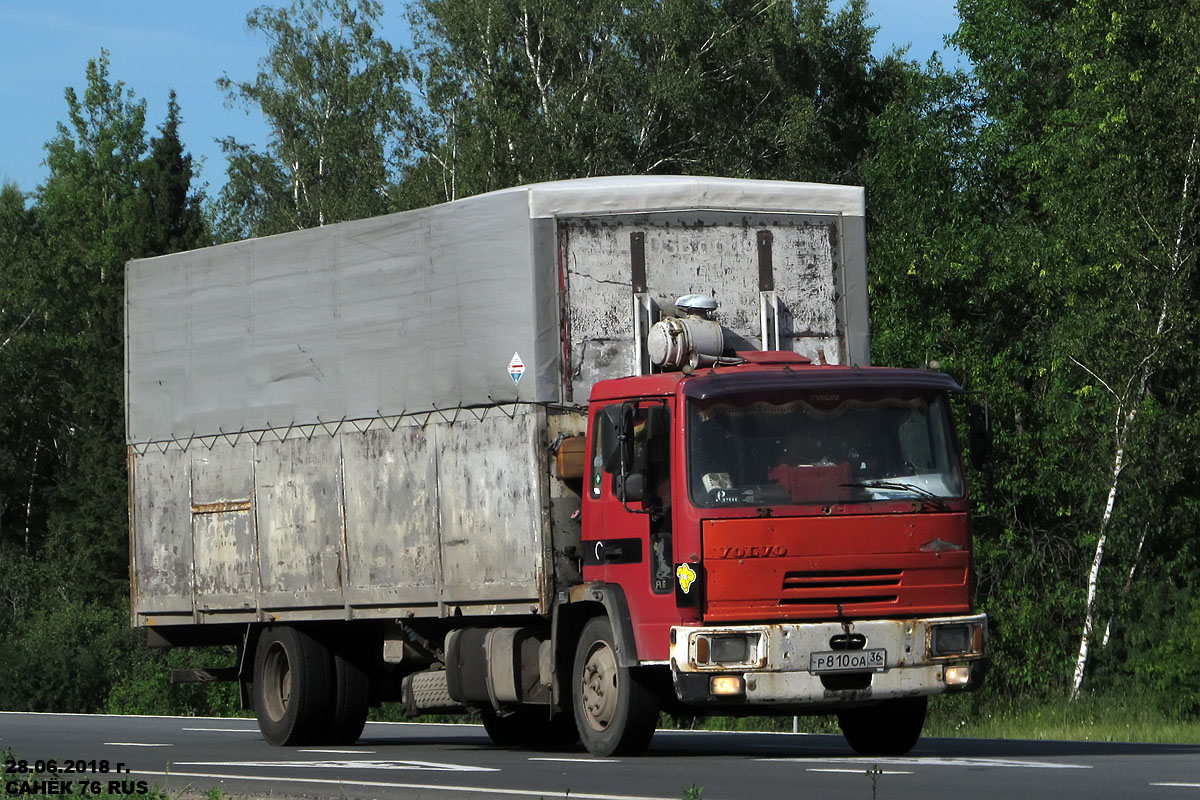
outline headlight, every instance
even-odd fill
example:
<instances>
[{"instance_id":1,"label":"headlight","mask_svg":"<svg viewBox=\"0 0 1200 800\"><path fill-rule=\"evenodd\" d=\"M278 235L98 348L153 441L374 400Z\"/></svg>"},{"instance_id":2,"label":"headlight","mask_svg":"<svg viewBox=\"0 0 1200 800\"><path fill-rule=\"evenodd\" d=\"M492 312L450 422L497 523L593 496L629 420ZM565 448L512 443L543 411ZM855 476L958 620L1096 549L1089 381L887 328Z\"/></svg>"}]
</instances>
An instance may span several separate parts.
<instances>
[{"instance_id":1,"label":"headlight","mask_svg":"<svg viewBox=\"0 0 1200 800\"><path fill-rule=\"evenodd\" d=\"M691 660L696 667L722 667L737 666L756 667L762 664L758 649L762 634L755 633L706 633L693 635L691 646Z\"/></svg>"},{"instance_id":2,"label":"headlight","mask_svg":"<svg viewBox=\"0 0 1200 800\"><path fill-rule=\"evenodd\" d=\"M981 624L973 623L934 625L929 630L928 648L929 656L936 658L982 655L984 646L984 629Z\"/></svg>"}]
</instances>

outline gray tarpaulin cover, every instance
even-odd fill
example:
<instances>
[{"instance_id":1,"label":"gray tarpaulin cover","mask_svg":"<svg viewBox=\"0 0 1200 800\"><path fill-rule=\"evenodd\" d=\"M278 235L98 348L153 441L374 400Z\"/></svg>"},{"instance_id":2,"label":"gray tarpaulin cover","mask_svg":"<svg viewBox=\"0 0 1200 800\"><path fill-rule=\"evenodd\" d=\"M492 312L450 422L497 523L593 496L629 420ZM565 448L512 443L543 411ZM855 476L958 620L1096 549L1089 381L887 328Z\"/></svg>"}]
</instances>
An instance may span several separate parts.
<instances>
[{"instance_id":1,"label":"gray tarpaulin cover","mask_svg":"<svg viewBox=\"0 0 1200 800\"><path fill-rule=\"evenodd\" d=\"M668 211L807 212L838 215L855 226L853 263L862 264L863 193L859 188L780 182L678 177L618 177L548 183L510 189L419 210L131 262L126 273L127 434L130 444L375 417L485 403L562 401L562 348L555 224L565 218ZM525 370L516 383L509 367L518 354ZM862 295L861 324L865 338L865 286L850 289Z\"/></svg>"}]
</instances>

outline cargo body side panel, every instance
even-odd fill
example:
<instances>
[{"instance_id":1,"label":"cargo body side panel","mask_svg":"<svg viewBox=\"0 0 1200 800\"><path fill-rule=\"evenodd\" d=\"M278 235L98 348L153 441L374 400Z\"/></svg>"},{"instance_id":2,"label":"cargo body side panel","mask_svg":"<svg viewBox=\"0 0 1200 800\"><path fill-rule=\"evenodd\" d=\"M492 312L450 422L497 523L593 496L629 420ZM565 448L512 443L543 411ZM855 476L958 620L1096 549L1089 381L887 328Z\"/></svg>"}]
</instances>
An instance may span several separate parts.
<instances>
[{"instance_id":1,"label":"cargo body side panel","mask_svg":"<svg viewBox=\"0 0 1200 800\"><path fill-rule=\"evenodd\" d=\"M212 450L190 449L190 487L191 539L194 555L195 595L201 598L201 609L254 609L258 587L258 570L253 511L255 465L250 448L244 447L235 452L214 454Z\"/></svg>"},{"instance_id":2,"label":"cargo body side panel","mask_svg":"<svg viewBox=\"0 0 1200 800\"><path fill-rule=\"evenodd\" d=\"M342 605L342 586L345 569L341 551L342 536L340 443L334 437L314 435L311 439L300 438L274 442L264 441L257 446L255 496L258 546L263 556L259 561L263 607L269 609L299 607L334 607Z\"/></svg>"},{"instance_id":3,"label":"cargo body side panel","mask_svg":"<svg viewBox=\"0 0 1200 800\"><path fill-rule=\"evenodd\" d=\"M332 434L320 427L286 436L216 438L209 447L153 449L131 456L138 502L134 511L135 623L224 622L296 616L334 619L465 613L526 613L546 610L553 577L546 493L545 412L532 406L465 414L452 423L437 416L380 421L364 432L348 426Z\"/></svg>"},{"instance_id":4,"label":"cargo body side panel","mask_svg":"<svg viewBox=\"0 0 1200 800\"><path fill-rule=\"evenodd\" d=\"M180 449L136 455L131 448L128 458L132 486L130 515L132 524L131 569L135 622L144 623L144 615L139 622L139 614L161 613L191 617L193 608L193 561L190 506L188 492L190 477L190 455Z\"/></svg>"},{"instance_id":5,"label":"cargo body side panel","mask_svg":"<svg viewBox=\"0 0 1200 800\"><path fill-rule=\"evenodd\" d=\"M520 413L511 419L497 412L480 421L470 420L439 428L438 469L439 514L444 602L465 608L522 602L539 605L539 576L551 570L544 558L548 552L548 521L543 520L543 493L538 423L545 421L543 412Z\"/></svg>"},{"instance_id":6,"label":"cargo body side panel","mask_svg":"<svg viewBox=\"0 0 1200 800\"><path fill-rule=\"evenodd\" d=\"M394 603L436 607L440 594L440 554L437 533L437 468L433 449L434 429L409 424L393 431L386 428L372 429L361 435L341 437L346 490L345 502L347 550L355 556L349 565L346 594L348 604Z\"/></svg>"}]
</instances>

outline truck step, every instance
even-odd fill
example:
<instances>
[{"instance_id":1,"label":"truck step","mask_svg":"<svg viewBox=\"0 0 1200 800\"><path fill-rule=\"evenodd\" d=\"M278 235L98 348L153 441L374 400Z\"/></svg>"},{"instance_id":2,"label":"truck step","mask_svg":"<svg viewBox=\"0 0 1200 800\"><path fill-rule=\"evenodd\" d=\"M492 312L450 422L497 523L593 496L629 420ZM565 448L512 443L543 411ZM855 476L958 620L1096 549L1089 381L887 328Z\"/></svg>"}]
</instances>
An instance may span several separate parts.
<instances>
[{"instance_id":1,"label":"truck step","mask_svg":"<svg viewBox=\"0 0 1200 800\"><path fill-rule=\"evenodd\" d=\"M403 680L402 688L403 705L407 714L413 716L421 714L445 712L460 712L465 707L451 698L448 686L447 674L445 670L430 670L406 676Z\"/></svg>"}]
</instances>

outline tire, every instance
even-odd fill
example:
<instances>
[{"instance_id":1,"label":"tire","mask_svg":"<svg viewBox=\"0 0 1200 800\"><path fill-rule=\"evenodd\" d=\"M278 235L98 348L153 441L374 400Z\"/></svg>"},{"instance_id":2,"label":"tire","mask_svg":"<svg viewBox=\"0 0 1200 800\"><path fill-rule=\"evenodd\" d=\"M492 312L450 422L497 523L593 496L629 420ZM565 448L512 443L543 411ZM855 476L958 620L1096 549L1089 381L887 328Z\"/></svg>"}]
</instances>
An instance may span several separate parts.
<instances>
[{"instance_id":1,"label":"tire","mask_svg":"<svg viewBox=\"0 0 1200 800\"><path fill-rule=\"evenodd\" d=\"M572 697L576 727L584 745L591 754L602 756L639 754L647 748L654 734L658 716L659 701L657 695L647 687L636 671L618 664L611 625L606 617L594 617L585 624L578 642L572 672Z\"/></svg>"},{"instance_id":2,"label":"tire","mask_svg":"<svg viewBox=\"0 0 1200 800\"><path fill-rule=\"evenodd\" d=\"M901 756L909 752L920 738L927 711L927 697L913 697L885 701L877 705L844 711L838 714L839 725L847 742L856 753L866 756Z\"/></svg>"},{"instance_id":3,"label":"tire","mask_svg":"<svg viewBox=\"0 0 1200 800\"><path fill-rule=\"evenodd\" d=\"M262 632L256 650L254 668L254 706L260 730L267 743L278 746L315 743L321 739L322 730L328 725L332 710L334 669L333 658L328 648L306 633L291 627L274 627Z\"/></svg>"},{"instance_id":4,"label":"tire","mask_svg":"<svg viewBox=\"0 0 1200 800\"><path fill-rule=\"evenodd\" d=\"M319 737L322 744L335 745L350 745L358 741L364 728L370 704L370 683L366 671L352 658L343 652L336 652L333 657L335 682L333 703L332 724L328 731Z\"/></svg>"},{"instance_id":5,"label":"tire","mask_svg":"<svg viewBox=\"0 0 1200 800\"><path fill-rule=\"evenodd\" d=\"M493 711L480 712L486 733L495 745L507 747L526 747L542 749L568 749L580 740L573 715L563 712L551 714L547 707L523 708L502 717Z\"/></svg>"}]
</instances>

